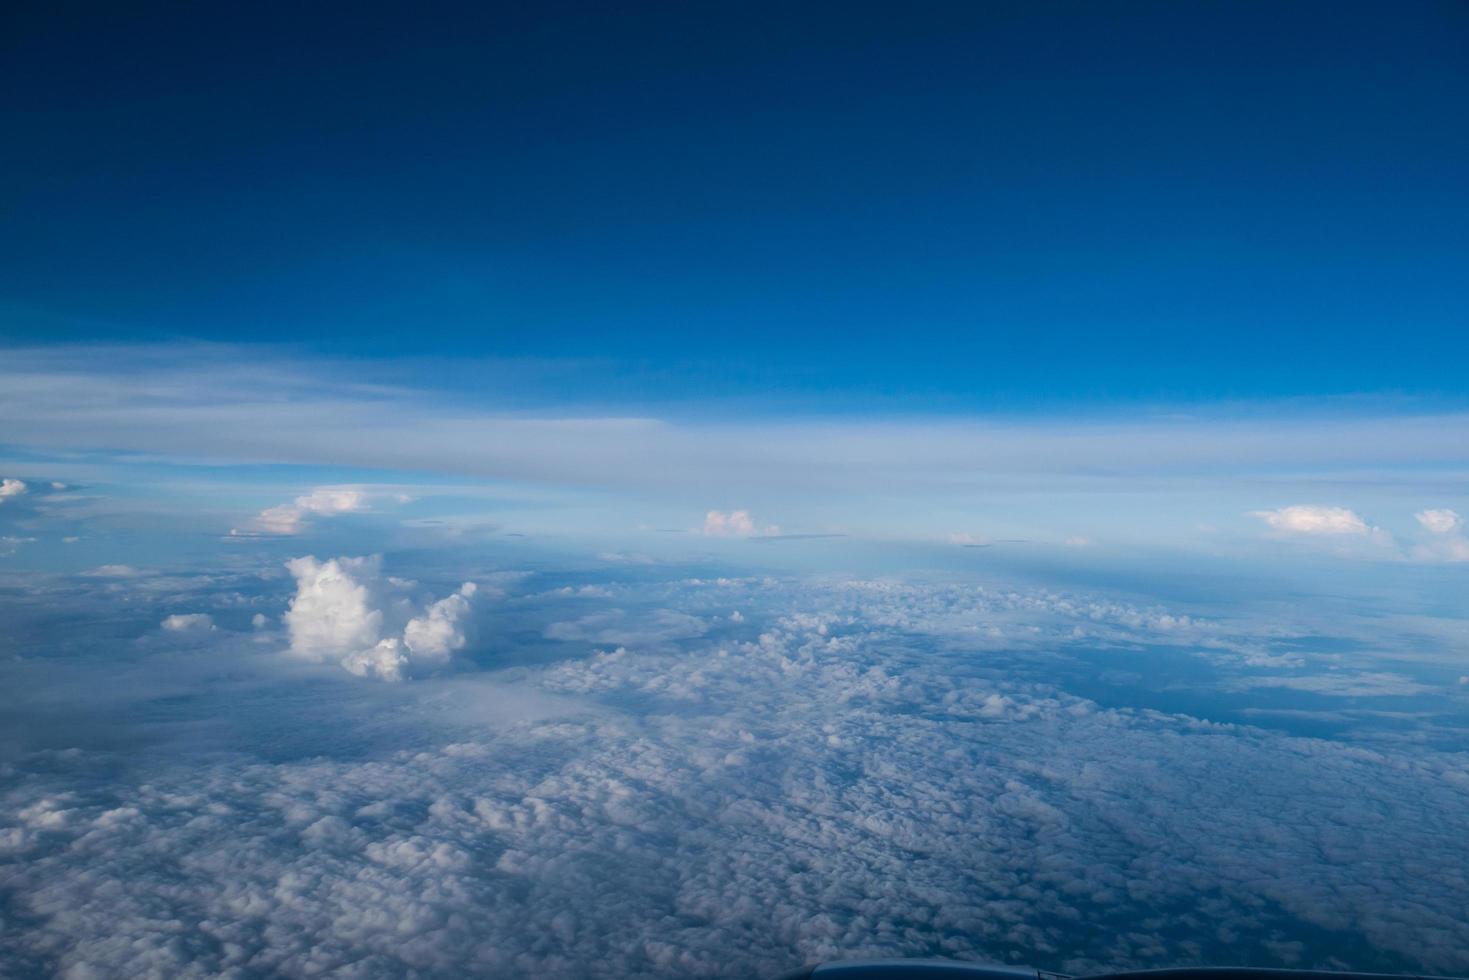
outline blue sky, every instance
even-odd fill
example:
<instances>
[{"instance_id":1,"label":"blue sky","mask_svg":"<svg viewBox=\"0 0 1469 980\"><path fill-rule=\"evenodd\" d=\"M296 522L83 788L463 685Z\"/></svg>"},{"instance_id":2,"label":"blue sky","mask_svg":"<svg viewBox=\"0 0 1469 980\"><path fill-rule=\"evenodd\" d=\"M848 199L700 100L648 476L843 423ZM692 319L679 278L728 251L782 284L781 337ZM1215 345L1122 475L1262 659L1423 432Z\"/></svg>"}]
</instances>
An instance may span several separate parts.
<instances>
[{"instance_id":1,"label":"blue sky","mask_svg":"<svg viewBox=\"0 0 1469 980\"><path fill-rule=\"evenodd\" d=\"M603 363L587 394L614 401L742 395L811 409L994 410L1378 392L1461 398L1467 137L1454 120L1467 94L1464 10L1457 4L1130 4L1095 9L1065 4L843 5L841 11L768 5L597 11L596 5L458 6L253 7L249 13L163 8L70 17L39 9L14 13L5 57L9 203L0 284L6 334L25 339L274 341L354 359L490 357ZM553 377L526 396L565 392ZM449 381L479 392L471 373Z\"/></svg>"},{"instance_id":2,"label":"blue sky","mask_svg":"<svg viewBox=\"0 0 1469 980\"><path fill-rule=\"evenodd\" d=\"M577 977L759 976L842 956L947 956L1072 972L1203 964L1469 974L1469 604L1469 392L1466 382L1469 11L1461 4L469 4L35 6L6 13L0 33L0 624L0 974Z\"/></svg>"}]
</instances>

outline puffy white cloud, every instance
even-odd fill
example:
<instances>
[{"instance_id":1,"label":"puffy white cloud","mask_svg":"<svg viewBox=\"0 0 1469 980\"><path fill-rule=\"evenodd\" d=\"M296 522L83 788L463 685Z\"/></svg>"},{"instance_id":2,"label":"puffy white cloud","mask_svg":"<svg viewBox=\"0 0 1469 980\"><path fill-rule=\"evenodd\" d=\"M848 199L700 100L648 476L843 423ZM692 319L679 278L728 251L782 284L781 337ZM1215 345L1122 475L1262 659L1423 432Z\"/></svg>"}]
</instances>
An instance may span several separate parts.
<instances>
[{"instance_id":1,"label":"puffy white cloud","mask_svg":"<svg viewBox=\"0 0 1469 980\"><path fill-rule=\"evenodd\" d=\"M471 609L470 601L477 591L476 583L468 582L463 584L458 592L430 605L424 615L410 619L405 628L403 642L415 657L424 661L447 661L452 653L463 648L466 643L464 627Z\"/></svg>"},{"instance_id":2,"label":"puffy white cloud","mask_svg":"<svg viewBox=\"0 0 1469 980\"><path fill-rule=\"evenodd\" d=\"M284 618L289 631L292 651L303 658L322 660L341 657L352 652L374 647L381 637L383 614L376 606L366 583L379 579L381 559L377 556L333 559L323 562L309 555L287 561L286 566L296 580L297 591Z\"/></svg>"},{"instance_id":3,"label":"puffy white cloud","mask_svg":"<svg viewBox=\"0 0 1469 980\"><path fill-rule=\"evenodd\" d=\"M293 535L304 531L306 518L310 516L322 516L326 517L363 510L367 502L367 495L360 490L348 489L317 488L309 494L298 497L290 503L268 508L259 514L252 525L255 531L278 535ZM241 533L237 530L231 533Z\"/></svg>"},{"instance_id":4,"label":"puffy white cloud","mask_svg":"<svg viewBox=\"0 0 1469 980\"><path fill-rule=\"evenodd\" d=\"M1368 535L1374 530L1363 518L1353 511L1344 507L1309 505L1295 505L1272 510L1252 511L1251 515L1259 518L1276 531L1294 534L1327 535Z\"/></svg>"},{"instance_id":5,"label":"puffy white cloud","mask_svg":"<svg viewBox=\"0 0 1469 980\"><path fill-rule=\"evenodd\" d=\"M0 479L0 502L4 502L7 498L15 497L27 492L28 487L26 483L18 479L8 478Z\"/></svg>"},{"instance_id":6,"label":"puffy white cloud","mask_svg":"<svg viewBox=\"0 0 1469 980\"><path fill-rule=\"evenodd\" d=\"M205 632L212 631L216 628L211 615L203 613L191 613L189 614L172 614L166 617L161 623L161 628L170 632Z\"/></svg>"},{"instance_id":7,"label":"puffy white cloud","mask_svg":"<svg viewBox=\"0 0 1469 980\"><path fill-rule=\"evenodd\" d=\"M1449 534L1459 530L1464 526L1461 516L1455 511L1451 509L1427 509L1414 514L1416 520L1425 528L1434 534Z\"/></svg>"},{"instance_id":8,"label":"puffy white cloud","mask_svg":"<svg viewBox=\"0 0 1469 980\"><path fill-rule=\"evenodd\" d=\"M296 580L297 589L285 618L292 653L305 659L325 662L336 661L351 673L391 680L402 680L411 664L435 665L444 663L467 642L464 631L477 586L466 582L458 592L421 610L403 593L414 583L381 575L381 557L343 557L320 562L313 555L288 560L286 566Z\"/></svg>"},{"instance_id":9,"label":"puffy white cloud","mask_svg":"<svg viewBox=\"0 0 1469 980\"><path fill-rule=\"evenodd\" d=\"M402 680L409 663L409 655L400 638L388 637L380 640L370 648L350 649L341 656L340 665L349 672L358 676L374 676L387 681Z\"/></svg>"},{"instance_id":10,"label":"puffy white cloud","mask_svg":"<svg viewBox=\"0 0 1469 980\"><path fill-rule=\"evenodd\" d=\"M702 531L705 536L724 537L745 537L778 535L781 529L775 525L757 526L747 510L740 509L727 512L712 510L707 512Z\"/></svg>"}]
</instances>

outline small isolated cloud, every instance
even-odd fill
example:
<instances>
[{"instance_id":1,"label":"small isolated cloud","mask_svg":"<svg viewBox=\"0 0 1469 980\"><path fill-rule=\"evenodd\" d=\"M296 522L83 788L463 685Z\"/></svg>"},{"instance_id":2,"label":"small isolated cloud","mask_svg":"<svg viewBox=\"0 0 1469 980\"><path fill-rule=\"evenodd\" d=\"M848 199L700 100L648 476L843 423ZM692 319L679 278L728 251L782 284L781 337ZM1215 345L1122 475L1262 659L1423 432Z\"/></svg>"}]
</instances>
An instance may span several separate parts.
<instances>
[{"instance_id":1,"label":"small isolated cloud","mask_svg":"<svg viewBox=\"0 0 1469 980\"><path fill-rule=\"evenodd\" d=\"M676 610L661 609L644 616L629 617L621 610L616 609L586 616L576 620L553 623L544 632L549 639L586 642L623 647L653 647L704 635L709 627L702 619Z\"/></svg>"},{"instance_id":2,"label":"small isolated cloud","mask_svg":"<svg viewBox=\"0 0 1469 980\"><path fill-rule=\"evenodd\" d=\"M1457 512L1451 509L1426 509L1415 514L1416 520L1425 528L1434 534L1449 534L1460 530L1463 526L1463 520Z\"/></svg>"},{"instance_id":3,"label":"small isolated cloud","mask_svg":"<svg viewBox=\"0 0 1469 980\"><path fill-rule=\"evenodd\" d=\"M1274 510L1252 511L1251 515L1259 518L1276 531L1292 534L1327 535L1367 535L1375 531L1361 516L1349 509L1340 507L1309 505L1295 505Z\"/></svg>"},{"instance_id":4,"label":"small isolated cloud","mask_svg":"<svg viewBox=\"0 0 1469 980\"><path fill-rule=\"evenodd\" d=\"M1237 686L1244 688L1283 688L1305 691L1326 696L1349 697L1409 696L1433 692L1433 688L1400 674L1385 672L1359 672L1361 673L1320 674L1301 676L1261 676L1244 679Z\"/></svg>"},{"instance_id":5,"label":"small isolated cloud","mask_svg":"<svg viewBox=\"0 0 1469 980\"><path fill-rule=\"evenodd\" d=\"M318 662L336 661L353 674L400 681L415 665L441 665L466 644L465 630L477 586L466 582L455 594L421 608L403 593L412 583L382 576L380 557L340 558L319 562L313 555L290 560L285 565L297 581L297 591L285 616L293 655Z\"/></svg>"},{"instance_id":6,"label":"small isolated cloud","mask_svg":"<svg viewBox=\"0 0 1469 980\"><path fill-rule=\"evenodd\" d=\"M1463 533L1464 525L1462 517L1453 509L1428 509L1415 514L1415 518L1430 534L1430 538L1413 549L1413 557L1424 561L1469 561L1469 538Z\"/></svg>"},{"instance_id":7,"label":"small isolated cloud","mask_svg":"<svg viewBox=\"0 0 1469 980\"><path fill-rule=\"evenodd\" d=\"M165 618L161 624L162 629L166 631L180 633L205 632L212 631L216 628L210 615L202 613L193 613L189 614L172 614Z\"/></svg>"},{"instance_id":8,"label":"small isolated cloud","mask_svg":"<svg viewBox=\"0 0 1469 980\"><path fill-rule=\"evenodd\" d=\"M85 577L98 578L135 578L144 575L145 573L131 566L124 564L105 564L82 573Z\"/></svg>"},{"instance_id":9,"label":"small isolated cloud","mask_svg":"<svg viewBox=\"0 0 1469 980\"><path fill-rule=\"evenodd\" d=\"M712 510L707 512L702 532L705 536L722 537L739 537L772 536L780 534L780 528L776 525L767 525L762 528L758 527L747 510L740 509L727 512Z\"/></svg>"},{"instance_id":10,"label":"small isolated cloud","mask_svg":"<svg viewBox=\"0 0 1469 980\"><path fill-rule=\"evenodd\" d=\"M1064 543L1067 547L1076 548L1087 548L1093 546L1094 542L1090 537L1079 535L1074 535L1065 539Z\"/></svg>"},{"instance_id":11,"label":"small isolated cloud","mask_svg":"<svg viewBox=\"0 0 1469 980\"><path fill-rule=\"evenodd\" d=\"M657 564L657 559L644 553L638 552L603 552L598 554L598 559L609 563L637 565L652 565Z\"/></svg>"},{"instance_id":12,"label":"small isolated cloud","mask_svg":"<svg viewBox=\"0 0 1469 980\"><path fill-rule=\"evenodd\" d=\"M8 478L0 479L0 503L9 498L19 496L27 492L28 487L26 483L18 479Z\"/></svg>"},{"instance_id":13,"label":"small isolated cloud","mask_svg":"<svg viewBox=\"0 0 1469 980\"><path fill-rule=\"evenodd\" d=\"M367 495L359 490L319 488L309 494L298 497L291 503L278 505L264 510L253 520L251 530L261 533L277 535L296 535L309 526L307 518L311 516L327 517L366 509ZM235 529L231 533L236 536L246 532Z\"/></svg>"}]
</instances>

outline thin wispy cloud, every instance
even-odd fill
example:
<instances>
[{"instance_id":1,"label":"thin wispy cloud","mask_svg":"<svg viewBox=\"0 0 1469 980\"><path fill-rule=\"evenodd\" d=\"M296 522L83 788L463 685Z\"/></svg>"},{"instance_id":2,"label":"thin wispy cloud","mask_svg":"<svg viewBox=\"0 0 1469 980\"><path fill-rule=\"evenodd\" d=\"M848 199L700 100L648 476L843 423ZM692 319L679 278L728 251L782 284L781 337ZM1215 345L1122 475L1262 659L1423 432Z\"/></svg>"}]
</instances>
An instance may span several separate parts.
<instances>
[{"instance_id":1,"label":"thin wispy cloud","mask_svg":"<svg viewBox=\"0 0 1469 980\"><path fill-rule=\"evenodd\" d=\"M1059 416L1024 419L943 416L905 420L856 417L834 420L700 421L608 414L535 417L442 399L431 390L354 384L342 366L207 348L199 352L71 350L63 363L46 349L10 351L0 373L0 420L12 444L47 450L86 448L185 459L384 468L608 486L737 486L827 489L865 480L870 487L1004 487L1018 480L1030 484L1064 475L1083 484L1141 477L1193 478L1267 466L1332 473L1409 464L1469 467L1469 439L1444 438L1446 433L1469 433L1469 414L1396 412L1382 415L1306 413L1263 420L1247 414L1198 414L1182 418L1133 412L1102 420Z\"/></svg>"},{"instance_id":2,"label":"thin wispy cloud","mask_svg":"<svg viewBox=\"0 0 1469 980\"><path fill-rule=\"evenodd\" d=\"M1418 512L1414 515L1416 520L1425 528L1434 534L1449 534L1460 530L1463 526L1463 520L1457 512L1451 509L1443 508L1441 509L1429 509Z\"/></svg>"},{"instance_id":3,"label":"thin wispy cloud","mask_svg":"<svg viewBox=\"0 0 1469 980\"><path fill-rule=\"evenodd\" d=\"M1331 506L1307 505L1294 505L1273 510L1253 512L1253 516L1258 517L1274 530L1290 534L1317 535L1369 535L1373 529L1361 516L1348 508Z\"/></svg>"},{"instance_id":4,"label":"thin wispy cloud","mask_svg":"<svg viewBox=\"0 0 1469 980\"><path fill-rule=\"evenodd\" d=\"M1419 524L1428 532L1428 538L1415 545L1412 550L1413 557L1424 561L1469 562L1469 537L1464 532L1465 525L1463 519L1456 511L1444 507L1421 511L1414 515Z\"/></svg>"},{"instance_id":5,"label":"thin wispy cloud","mask_svg":"<svg viewBox=\"0 0 1469 980\"><path fill-rule=\"evenodd\" d=\"M308 527L310 517L329 517L364 510L367 505L367 496L359 490L319 488L290 502L265 509L253 520L249 530L267 534L287 536L298 534ZM241 531L233 528L231 534L240 535Z\"/></svg>"}]
</instances>

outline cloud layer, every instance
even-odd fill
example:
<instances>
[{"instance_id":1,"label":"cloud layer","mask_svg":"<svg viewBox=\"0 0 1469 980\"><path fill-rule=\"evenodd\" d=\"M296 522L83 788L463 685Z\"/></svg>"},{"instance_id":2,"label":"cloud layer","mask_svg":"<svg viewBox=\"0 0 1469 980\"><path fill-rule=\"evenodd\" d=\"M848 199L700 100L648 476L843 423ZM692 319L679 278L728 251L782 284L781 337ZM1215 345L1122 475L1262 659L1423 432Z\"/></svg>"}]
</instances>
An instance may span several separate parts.
<instances>
[{"instance_id":1,"label":"cloud layer","mask_svg":"<svg viewBox=\"0 0 1469 980\"><path fill-rule=\"evenodd\" d=\"M1469 473L1469 421L1463 412L1428 412L1404 402L1219 406L1166 413L1140 407L1103 414L872 417L690 412L686 406L541 404L535 408L495 401L495 395L371 381L363 364L308 360L270 349L132 347L10 350L0 373L0 431L27 468L44 452L57 471L17 470L20 476L145 487L183 500L143 500L135 492L46 504L53 514L87 515L130 506L161 525L164 515L213 516L218 493L240 496L237 464L300 467L300 479L338 481L236 521L237 536L290 536L367 508L366 478L459 501L417 508L416 535L448 537L457 527L617 537L622 529L687 526L685 513L722 499L742 506L712 511L698 528L712 537L756 537L775 531L754 517L777 515L786 531L934 541L955 528L982 528L997 542L1098 541L1098 552L1136 545L1261 551L1245 513L1267 520L1278 535L1317 538L1325 548L1363 558L1406 557L1442 560L1458 550L1445 545L1394 545L1417 532L1411 514L1455 504ZM623 541L605 541L607 552L640 553L651 549ZM353 526L398 524L390 513L376 513ZM204 467L183 478L179 465Z\"/></svg>"},{"instance_id":2,"label":"cloud layer","mask_svg":"<svg viewBox=\"0 0 1469 980\"><path fill-rule=\"evenodd\" d=\"M1409 741L1330 741L1144 707L1106 707L1061 686L1072 659L1106 650L1119 670L1161 644L1183 657L1256 666L1317 704L1403 697L1413 686L1385 671L1350 672L1339 652L1310 672L1293 637L1271 623L1248 628L1094 595L934 581L721 578L568 590L535 586L503 602L507 636L555 634L558 653L511 668L517 699L559 698L557 714L486 725L480 705L490 691L461 673L437 685L280 687L258 700L260 742L231 739L231 751L151 753L134 774L119 776L117 749L42 751L10 762L0 794L0 886L14 915L0 939L0 954L29 972L377 976L762 976L814 959L860 955L940 955L1019 962L1065 971L1210 962L1452 972L1468 969L1469 929L1458 912L1469 895L1469 772L1463 754ZM470 594L419 603L373 559L296 559L291 644L333 661L394 638L403 651L454 648ZM176 603L183 584L136 578L122 583ZM251 634L216 631L222 650L258 644ZM203 705L216 711L263 681L258 678ZM279 742L297 729L311 738L281 758Z\"/></svg>"},{"instance_id":3,"label":"cloud layer","mask_svg":"<svg viewBox=\"0 0 1469 980\"><path fill-rule=\"evenodd\" d=\"M229 348L11 349L0 372L0 427L9 443L50 452L77 449L159 453L174 458L390 468L585 485L698 488L725 495L734 488L847 489L1045 485L1059 475L1105 483L1145 474L1222 476L1263 468L1357 473L1400 465L1469 468L1469 428L1464 413L1242 417L1163 416L1146 413L1107 419L1003 419L957 418L689 422L587 407L545 411L542 416L438 401L429 390L366 383L354 366L275 357Z\"/></svg>"}]
</instances>

